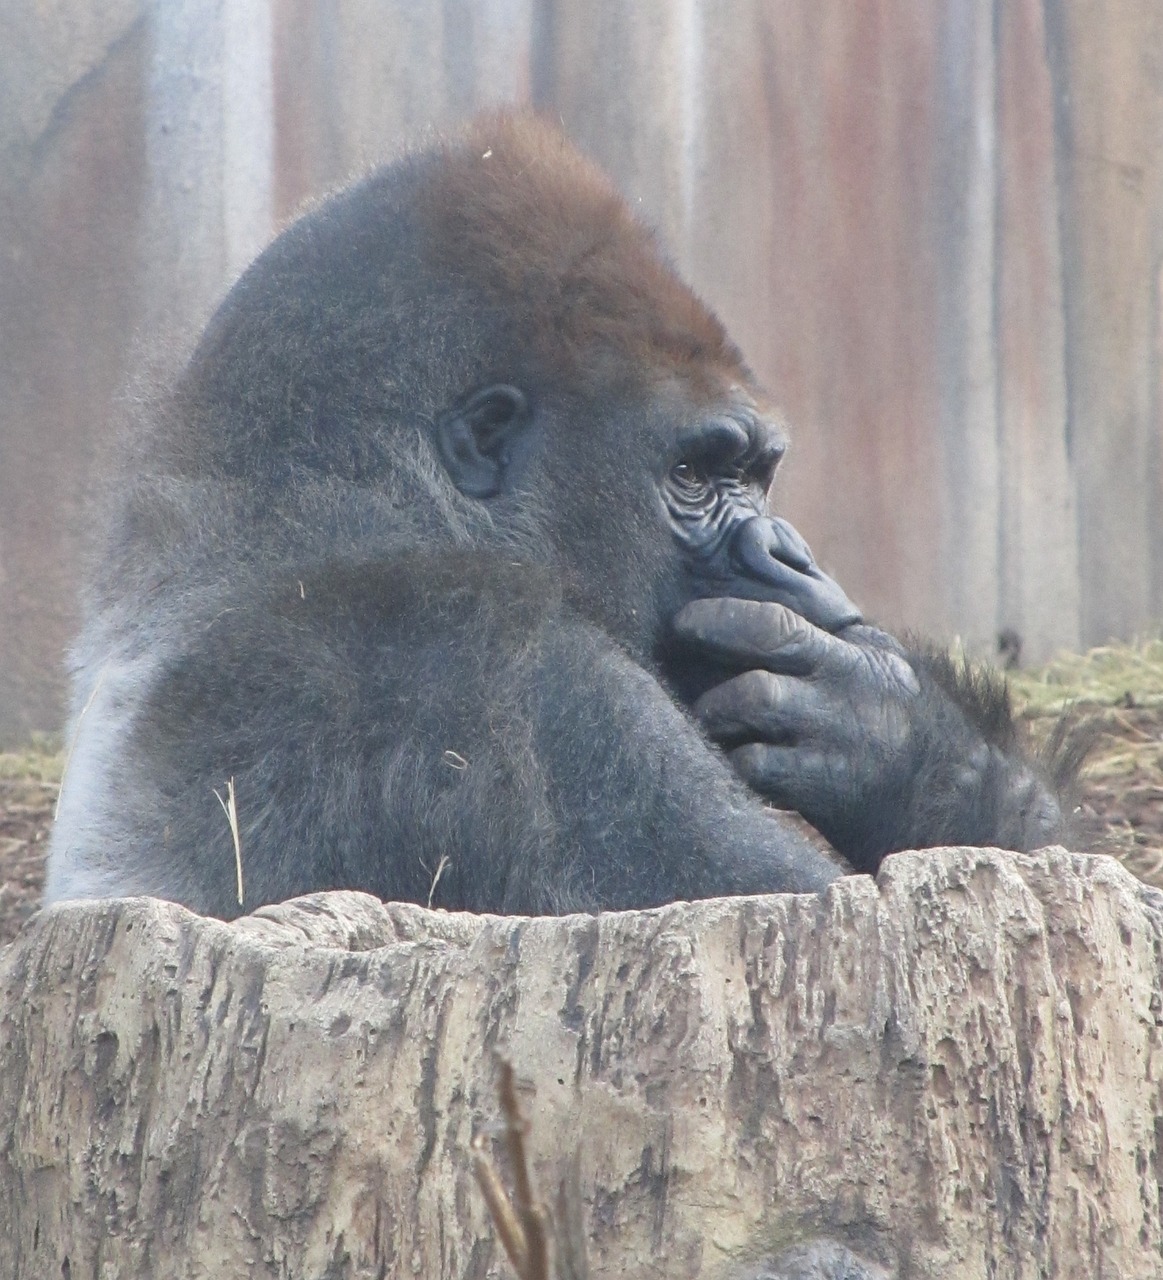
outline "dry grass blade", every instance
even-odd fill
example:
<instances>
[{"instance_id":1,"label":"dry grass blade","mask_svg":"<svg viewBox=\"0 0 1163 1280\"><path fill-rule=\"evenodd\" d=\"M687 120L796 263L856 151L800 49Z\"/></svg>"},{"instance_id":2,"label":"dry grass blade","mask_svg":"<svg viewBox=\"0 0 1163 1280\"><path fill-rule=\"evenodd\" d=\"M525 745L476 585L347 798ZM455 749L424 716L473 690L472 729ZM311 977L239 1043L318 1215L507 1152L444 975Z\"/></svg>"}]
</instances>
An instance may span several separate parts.
<instances>
[{"instance_id":1,"label":"dry grass blade","mask_svg":"<svg viewBox=\"0 0 1163 1280\"><path fill-rule=\"evenodd\" d=\"M79 714L66 750L62 767L60 783L53 815L54 820L59 812L61 796L63 792L65 777L68 771L68 767L79 736L82 723L85 717L92 706L101 688L108 669L108 663L101 668L93 687Z\"/></svg>"},{"instance_id":2,"label":"dry grass blade","mask_svg":"<svg viewBox=\"0 0 1163 1280\"><path fill-rule=\"evenodd\" d=\"M234 776L228 780L226 787L227 794L226 799L215 789L214 793L226 815L231 833L235 855L237 898L239 907L244 906L244 890L240 834L235 795Z\"/></svg>"},{"instance_id":3,"label":"dry grass blade","mask_svg":"<svg viewBox=\"0 0 1163 1280\"><path fill-rule=\"evenodd\" d=\"M505 1251L518 1275L523 1280L530 1274L528 1250L523 1230L498 1174L483 1151L483 1137L478 1134L473 1140L474 1153L473 1162L473 1171Z\"/></svg>"},{"instance_id":4,"label":"dry grass blade","mask_svg":"<svg viewBox=\"0 0 1163 1280\"><path fill-rule=\"evenodd\" d=\"M436 890L444 872L451 864L451 859L446 855L442 855L440 859L435 872L432 877L427 898L427 908L432 909Z\"/></svg>"}]
</instances>

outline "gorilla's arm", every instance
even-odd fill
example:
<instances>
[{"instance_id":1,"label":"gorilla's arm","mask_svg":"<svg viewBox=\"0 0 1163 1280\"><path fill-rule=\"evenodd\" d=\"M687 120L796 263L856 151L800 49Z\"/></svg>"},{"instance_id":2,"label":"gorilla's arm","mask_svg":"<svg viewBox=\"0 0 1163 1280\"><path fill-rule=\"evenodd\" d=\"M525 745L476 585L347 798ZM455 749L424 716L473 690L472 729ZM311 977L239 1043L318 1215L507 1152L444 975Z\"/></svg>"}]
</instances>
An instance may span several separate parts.
<instances>
[{"instance_id":1,"label":"gorilla's arm","mask_svg":"<svg viewBox=\"0 0 1163 1280\"><path fill-rule=\"evenodd\" d=\"M819 891L839 875L839 868L741 786L719 752L707 749L705 738L654 676L628 659L604 634L572 620L554 624L543 645L533 685L537 750L559 826L554 867L538 852L536 874L554 878L533 893L538 902L561 885L573 882L573 894L552 909L645 906L675 899L747 893Z\"/></svg>"},{"instance_id":2,"label":"gorilla's arm","mask_svg":"<svg viewBox=\"0 0 1163 1280\"><path fill-rule=\"evenodd\" d=\"M402 562L332 568L267 587L240 588L146 689L99 815L89 808L80 821L101 823L100 840L62 826L56 898L82 890L68 870L68 849L88 844L123 861L107 873L122 891L145 890L220 916L238 915L232 838L217 796L234 779L246 909L323 888L352 888L424 903L442 866L432 902L444 907L524 913L652 906L672 900L741 893L820 890L840 869L763 806L660 684L601 631L570 614L546 573L483 556L408 556Z\"/></svg>"},{"instance_id":3,"label":"gorilla's arm","mask_svg":"<svg viewBox=\"0 0 1163 1280\"><path fill-rule=\"evenodd\" d=\"M894 850L948 844L993 845L1022 851L1060 839L1066 823L1056 789L1078 763L1070 758L1044 771L1022 752L1003 682L959 666L939 652L906 649L890 636L869 626L850 626L833 636L779 604L710 598L687 605L676 618L676 634L700 652L741 672L701 694L694 710L712 738L726 748L739 774L766 798L804 814L858 870L875 870L883 856Z\"/></svg>"}]
</instances>

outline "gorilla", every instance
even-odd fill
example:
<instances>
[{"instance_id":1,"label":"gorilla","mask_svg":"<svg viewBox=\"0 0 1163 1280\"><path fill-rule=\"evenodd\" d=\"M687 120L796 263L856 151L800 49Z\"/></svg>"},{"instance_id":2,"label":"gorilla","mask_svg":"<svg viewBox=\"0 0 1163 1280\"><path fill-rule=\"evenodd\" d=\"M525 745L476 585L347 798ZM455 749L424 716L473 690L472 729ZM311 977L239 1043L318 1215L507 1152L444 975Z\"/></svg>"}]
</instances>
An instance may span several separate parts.
<instances>
[{"instance_id":1,"label":"gorilla","mask_svg":"<svg viewBox=\"0 0 1163 1280\"><path fill-rule=\"evenodd\" d=\"M151 893L224 918L306 892L342 887L454 909L517 913L633 908L712 895L819 891L845 870L788 810L804 817L856 871L872 872L889 851L957 842L1031 849L1060 835L1070 752L1039 760L1023 751L1002 684L869 625L789 524L768 512L768 494L786 446L785 428L718 320L679 278L607 180L547 123L521 113L481 118L457 138L407 156L320 203L282 233L236 283L123 458L74 653L72 746L49 857L46 899Z\"/></svg>"}]
</instances>

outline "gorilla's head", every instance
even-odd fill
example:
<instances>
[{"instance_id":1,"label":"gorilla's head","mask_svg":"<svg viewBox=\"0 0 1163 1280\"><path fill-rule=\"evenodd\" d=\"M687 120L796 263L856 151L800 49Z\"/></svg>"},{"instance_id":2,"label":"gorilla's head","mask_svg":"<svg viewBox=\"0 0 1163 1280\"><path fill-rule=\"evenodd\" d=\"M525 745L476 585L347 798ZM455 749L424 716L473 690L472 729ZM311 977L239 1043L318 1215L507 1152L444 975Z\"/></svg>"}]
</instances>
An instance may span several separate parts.
<instances>
[{"instance_id":1,"label":"gorilla's head","mask_svg":"<svg viewBox=\"0 0 1163 1280\"><path fill-rule=\"evenodd\" d=\"M392 165L306 213L273 243L236 285L211 323L179 388L181 431L169 444L175 470L267 496L246 520L332 526L349 541L431 544L452 541L503 545L558 570L573 603L640 657L657 651L673 613L687 600L709 594L781 600L831 630L859 618L849 600L819 571L791 526L766 515L767 494L786 445L784 430L716 317L678 277L607 179L550 125L524 113L480 119L460 138Z\"/></svg>"}]
</instances>

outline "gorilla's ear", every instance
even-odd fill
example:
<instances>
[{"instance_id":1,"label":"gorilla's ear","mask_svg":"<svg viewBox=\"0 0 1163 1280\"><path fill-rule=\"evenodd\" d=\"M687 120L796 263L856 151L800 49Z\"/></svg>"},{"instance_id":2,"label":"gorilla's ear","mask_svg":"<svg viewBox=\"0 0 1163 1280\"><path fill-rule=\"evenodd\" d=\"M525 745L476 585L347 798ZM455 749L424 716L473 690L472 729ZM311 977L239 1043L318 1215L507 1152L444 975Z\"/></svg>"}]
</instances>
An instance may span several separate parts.
<instances>
[{"instance_id":1,"label":"gorilla's ear","mask_svg":"<svg viewBox=\"0 0 1163 1280\"><path fill-rule=\"evenodd\" d=\"M462 404L443 415L437 423L437 438L441 457L450 476L460 491L474 498L489 498L502 491L515 445L529 425L531 416L526 395L516 387L504 384L494 384L475 391Z\"/></svg>"}]
</instances>

